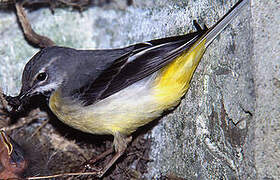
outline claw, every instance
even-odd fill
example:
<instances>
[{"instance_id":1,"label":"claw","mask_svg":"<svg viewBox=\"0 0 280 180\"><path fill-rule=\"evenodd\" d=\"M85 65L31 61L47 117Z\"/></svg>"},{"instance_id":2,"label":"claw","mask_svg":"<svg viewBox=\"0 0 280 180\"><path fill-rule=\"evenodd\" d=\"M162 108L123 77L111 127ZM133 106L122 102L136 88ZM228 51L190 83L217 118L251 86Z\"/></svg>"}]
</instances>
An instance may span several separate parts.
<instances>
[{"instance_id":1,"label":"claw","mask_svg":"<svg viewBox=\"0 0 280 180\"><path fill-rule=\"evenodd\" d=\"M203 30L202 28L195 19L194 21L193 19L193 24L198 32L203 31L209 30L208 29L208 28L204 23Z\"/></svg>"}]
</instances>

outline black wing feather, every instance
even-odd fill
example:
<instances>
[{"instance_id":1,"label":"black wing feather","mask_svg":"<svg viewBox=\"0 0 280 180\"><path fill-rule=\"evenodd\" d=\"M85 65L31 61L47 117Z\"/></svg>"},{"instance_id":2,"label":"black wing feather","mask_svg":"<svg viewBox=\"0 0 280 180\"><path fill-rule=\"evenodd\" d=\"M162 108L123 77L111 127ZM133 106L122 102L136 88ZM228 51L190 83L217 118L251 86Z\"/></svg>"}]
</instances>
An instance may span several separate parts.
<instances>
[{"instance_id":1,"label":"black wing feather","mask_svg":"<svg viewBox=\"0 0 280 180\"><path fill-rule=\"evenodd\" d=\"M197 32L185 35L153 40L146 43L137 44L129 47L133 47L131 51L125 54L119 58L115 60L113 64L99 75L89 86L84 87L79 90L80 93L79 98L83 101L85 105L90 105L111 95L148 76L160 69L169 63L184 51L188 49L207 31L204 29ZM132 60L128 58L134 58Z\"/></svg>"},{"instance_id":2,"label":"black wing feather","mask_svg":"<svg viewBox=\"0 0 280 180\"><path fill-rule=\"evenodd\" d=\"M122 56L122 58L117 59L110 67L103 71L101 75L97 77L94 81L90 86L86 86L84 87L79 90L80 93L79 98L86 104L84 105L89 105L98 100L102 95L106 89L107 89L111 82L116 76L124 65L126 61L124 61L128 55L127 53L126 55Z\"/></svg>"}]
</instances>

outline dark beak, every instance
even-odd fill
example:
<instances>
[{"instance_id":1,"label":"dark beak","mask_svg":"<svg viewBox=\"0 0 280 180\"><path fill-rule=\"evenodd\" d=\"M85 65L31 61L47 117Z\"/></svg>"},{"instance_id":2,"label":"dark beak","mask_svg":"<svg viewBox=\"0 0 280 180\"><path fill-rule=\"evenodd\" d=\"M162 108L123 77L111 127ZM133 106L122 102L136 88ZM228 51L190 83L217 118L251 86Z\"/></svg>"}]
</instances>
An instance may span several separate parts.
<instances>
[{"instance_id":1,"label":"dark beak","mask_svg":"<svg viewBox=\"0 0 280 180\"><path fill-rule=\"evenodd\" d=\"M20 94L19 95L14 97L8 96L5 97L5 98L8 102L8 104L13 108L11 108L12 110L10 111L14 112L18 112L22 110L23 106L28 100L29 99L31 90L27 91L28 92L21 90Z\"/></svg>"},{"instance_id":2,"label":"dark beak","mask_svg":"<svg viewBox=\"0 0 280 180\"><path fill-rule=\"evenodd\" d=\"M31 91L33 90L29 89L31 90L25 91L21 90L20 94L17 96L18 100L22 102L22 101L28 97L30 97Z\"/></svg>"},{"instance_id":3,"label":"dark beak","mask_svg":"<svg viewBox=\"0 0 280 180\"><path fill-rule=\"evenodd\" d=\"M28 101L29 97L30 99L32 89L31 89L27 91L25 91L21 90L20 94L14 98L17 98L17 100L19 104L17 104L15 111L21 111L23 107Z\"/></svg>"}]
</instances>

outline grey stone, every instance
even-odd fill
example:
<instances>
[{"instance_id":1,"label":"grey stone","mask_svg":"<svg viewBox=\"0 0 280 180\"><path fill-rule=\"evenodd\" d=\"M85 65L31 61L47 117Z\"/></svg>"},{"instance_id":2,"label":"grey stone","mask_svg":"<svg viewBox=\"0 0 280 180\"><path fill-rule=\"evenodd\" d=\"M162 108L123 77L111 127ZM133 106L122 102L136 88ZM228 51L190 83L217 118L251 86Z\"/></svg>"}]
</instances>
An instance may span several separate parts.
<instances>
[{"instance_id":1,"label":"grey stone","mask_svg":"<svg viewBox=\"0 0 280 180\"><path fill-rule=\"evenodd\" d=\"M263 179L267 178L280 179L280 144L279 140L280 130L280 111L279 107L280 97L279 92L280 88L279 29L280 5L279 1L267 1L253 0L250 7L245 8L242 12L216 39L208 48L193 77L189 90L179 106L174 111L163 117L147 136L153 139L150 156L153 161L148 164L148 171L144 177L149 179L172 175L189 179ZM195 30L191 21L197 19L200 24L206 24L209 28L218 21L237 1L201 0L194 1L162 0L151 1L147 0L142 0L129 7L121 8L115 6L93 7L80 13L67 9L56 9L53 15L49 9L42 9L27 13L32 25L37 32L54 40L57 45L83 49L110 48L122 47L130 44L167 36L183 34ZM16 20L15 13L3 11L0 14L0 84L6 93L14 95L18 93L20 86L20 78L24 65L38 50L30 46L24 39Z\"/></svg>"}]
</instances>

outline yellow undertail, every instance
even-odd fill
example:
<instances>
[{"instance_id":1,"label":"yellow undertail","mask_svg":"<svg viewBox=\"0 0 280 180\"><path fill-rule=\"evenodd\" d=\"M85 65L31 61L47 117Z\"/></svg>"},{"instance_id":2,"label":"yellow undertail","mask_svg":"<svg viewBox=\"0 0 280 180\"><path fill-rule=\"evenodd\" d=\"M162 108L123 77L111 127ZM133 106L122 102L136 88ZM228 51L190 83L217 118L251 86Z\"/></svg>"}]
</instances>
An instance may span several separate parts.
<instances>
[{"instance_id":1,"label":"yellow undertail","mask_svg":"<svg viewBox=\"0 0 280 180\"><path fill-rule=\"evenodd\" d=\"M158 102L161 107L160 109L168 109L173 107L178 104L182 96L185 94L189 87L189 84L194 72L198 65L205 51L205 40L199 44L195 44L193 50L189 50L178 57L172 62L161 70L161 74L156 78L155 85L154 90L155 90L154 94Z\"/></svg>"}]
</instances>

